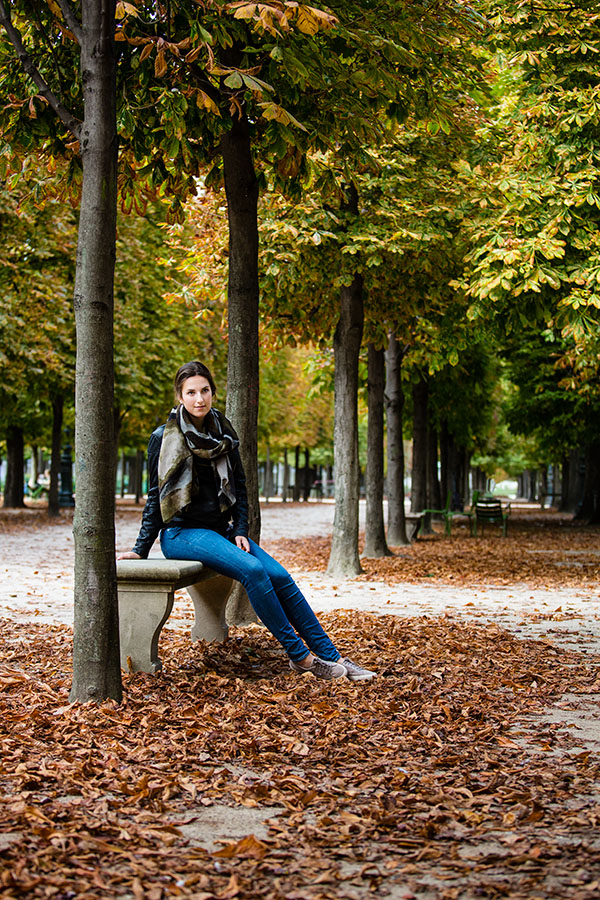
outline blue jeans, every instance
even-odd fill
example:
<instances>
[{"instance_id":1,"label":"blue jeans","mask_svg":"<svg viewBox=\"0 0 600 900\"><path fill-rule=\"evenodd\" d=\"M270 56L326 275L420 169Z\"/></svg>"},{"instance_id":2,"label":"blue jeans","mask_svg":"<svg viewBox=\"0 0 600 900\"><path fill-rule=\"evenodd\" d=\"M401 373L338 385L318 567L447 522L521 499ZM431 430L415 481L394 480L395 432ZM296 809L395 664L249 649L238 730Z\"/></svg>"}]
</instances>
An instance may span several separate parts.
<instances>
[{"instance_id":1,"label":"blue jeans","mask_svg":"<svg viewBox=\"0 0 600 900\"><path fill-rule=\"evenodd\" d=\"M171 527L163 530L160 536L161 549L166 558L192 560L201 562L218 573L240 581L246 590L252 606L258 617L284 648L291 659L297 661L306 657L310 649L316 656L329 661L340 659L340 654L323 629L307 601L286 569L250 539L250 553L243 551L228 539L217 532L206 529Z\"/></svg>"}]
</instances>

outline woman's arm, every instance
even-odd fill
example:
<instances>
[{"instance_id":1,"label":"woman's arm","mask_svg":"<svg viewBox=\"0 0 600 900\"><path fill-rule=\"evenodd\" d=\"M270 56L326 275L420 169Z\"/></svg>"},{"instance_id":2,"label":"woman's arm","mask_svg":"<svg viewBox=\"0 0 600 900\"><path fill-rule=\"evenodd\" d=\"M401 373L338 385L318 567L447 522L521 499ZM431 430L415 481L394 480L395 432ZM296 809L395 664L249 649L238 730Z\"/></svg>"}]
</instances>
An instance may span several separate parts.
<instances>
[{"instance_id":1,"label":"woman's arm","mask_svg":"<svg viewBox=\"0 0 600 900\"><path fill-rule=\"evenodd\" d=\"M236 495L236 501L232 508L233 535L238 545L238 538L247 538L248 534L248 502L246 484L246 478L239 452L236 448L231 455L231 461L234 478Z\"/></svg>"},{"instance_id":2,"label":"woman's arm","mask_svg":"<svg viewBox=\"0 0 600 900\"><path fill-rule=\"evenodd\" d=\"M147 558L154 542L164 524L162 518L160 508L158 478L158 465L163 429L159 429L152 434L148 445L148 491L146 504L143 513L141 526L135 546L131 552L136 555L124 558Z\"/></svg>"},{"instance_id":3,"label":"woman's arm","mask_svg":"<svg viewBox=\"0 0 600 900\"><path fill-rule=\"evenodd\" d=\"M235 487L236 501L231 510L231 515L233 528L232 532L236 545L248 552L249 546L247 541L248 533L248 502L246 484L246 478L238 447L231 452L230 459ZM223 414L218 413L219 420L225 433L239 441L238 436L230 421Z\"/></svg>"}]
</instances>

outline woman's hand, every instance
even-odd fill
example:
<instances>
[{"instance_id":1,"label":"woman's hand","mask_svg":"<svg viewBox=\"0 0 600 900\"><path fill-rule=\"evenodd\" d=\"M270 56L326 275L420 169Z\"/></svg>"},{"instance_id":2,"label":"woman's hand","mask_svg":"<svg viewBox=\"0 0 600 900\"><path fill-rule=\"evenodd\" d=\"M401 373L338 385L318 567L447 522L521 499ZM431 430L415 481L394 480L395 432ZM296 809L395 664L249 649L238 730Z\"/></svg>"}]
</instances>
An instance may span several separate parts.
<instances>
[{"instance_id":1,"label":"woman's hand","mask_svg":"<svg viewBox=\"0 0 600 900\"><path fill-rule=\"evenodd\" d=\"M236 546L246 552L250 552L250 547L248 539L244 536L236 536L235 539Z\"/></svg>"},{"instance_id":2,"label":"woman's hand","mask_svg":"<svg viewBox=\"0 0 600 900\"><path fill-rule=\"evenodd\" d=\"M128 559L141 559L141 556L136 553L132 551L129 551L124 553L117 555L116 560Z\"/></svg>"}]
</instances>

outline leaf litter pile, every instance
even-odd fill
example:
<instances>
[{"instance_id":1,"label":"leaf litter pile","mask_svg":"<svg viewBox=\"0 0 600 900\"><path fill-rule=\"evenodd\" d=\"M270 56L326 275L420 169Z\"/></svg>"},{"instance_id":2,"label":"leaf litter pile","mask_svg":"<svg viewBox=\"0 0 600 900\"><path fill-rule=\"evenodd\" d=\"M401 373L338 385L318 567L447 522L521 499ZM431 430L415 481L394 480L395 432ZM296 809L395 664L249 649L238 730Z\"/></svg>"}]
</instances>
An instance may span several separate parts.
<instances>
[{"instance_id":1,"label":"leaf litter pile","mask_svg":"<svg viewBox=\"0 0 600 900\"><path fill-rule=\"evenodd\" d=\"M366 573L358 578L365 581L379 580L389 584L435 582L460 586L485 586L526 585L532 588L572 587L578 589L597 589L600 578L600 527L575 523L572 518L549 510L545 511L520 508L510 516L507 538L503 538L499 525L487 525L483 536L472 537L464 516L453 519L451 536L446 536L440 523L434 521L434 533L421 537L408 547L394 547L394 556L379 559L361 559L361 565ZM332 540L326 536L308 539L270 541L264 546L289 568L305 571L326 571Z\"/></svg>"},{"instance_id":2,"label":"leaf litter pile","mask_svg":"<svg viewBox=\"0 0 600 900\"><path fill-rule=\"evenodd\" d=\"M396 898L596 898L600 890L600 805L598 757L573 732L542 715L566 693L588 695L600 691L598 660L544 641L519 640L494 625L467 625L454 621L337 612L322 618L339 647L379 673L372 683L324 682L291 673L272 638L259 626L235 630L224 644L191 643L185 635L166 631L161 639L162 674L124 676L124 703L68 705L71 634L68 628L0 622L1 769L0 776L0 898L16 898L148 898L327 900L376 896ZM236 817L250 816L263 826L236 832ZM210 822L228 822L210 834Z\"/></svg>"}]
</instances>

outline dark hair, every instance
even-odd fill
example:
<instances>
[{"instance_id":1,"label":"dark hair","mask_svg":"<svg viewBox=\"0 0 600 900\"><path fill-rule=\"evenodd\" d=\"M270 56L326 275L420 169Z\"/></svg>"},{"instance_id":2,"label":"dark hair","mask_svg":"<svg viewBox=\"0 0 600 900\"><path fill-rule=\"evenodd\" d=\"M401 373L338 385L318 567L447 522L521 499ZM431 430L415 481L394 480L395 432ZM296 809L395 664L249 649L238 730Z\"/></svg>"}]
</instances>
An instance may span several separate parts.
<instances>
[{"instance_id":1,"label":"dark hair","mask_svg":"<svg viewBox=\"0 0 600 900\"><path fill-rule=\"evenodd\" d=\"M184 382L190 377L199 376L206 378L213 394L216 394L216 386L210 370L205 365L198 361L192 361L182 365L177 371L174 381L174 386L176 401L178 402L181 396Z\"/></svg>"}]
</instances>

